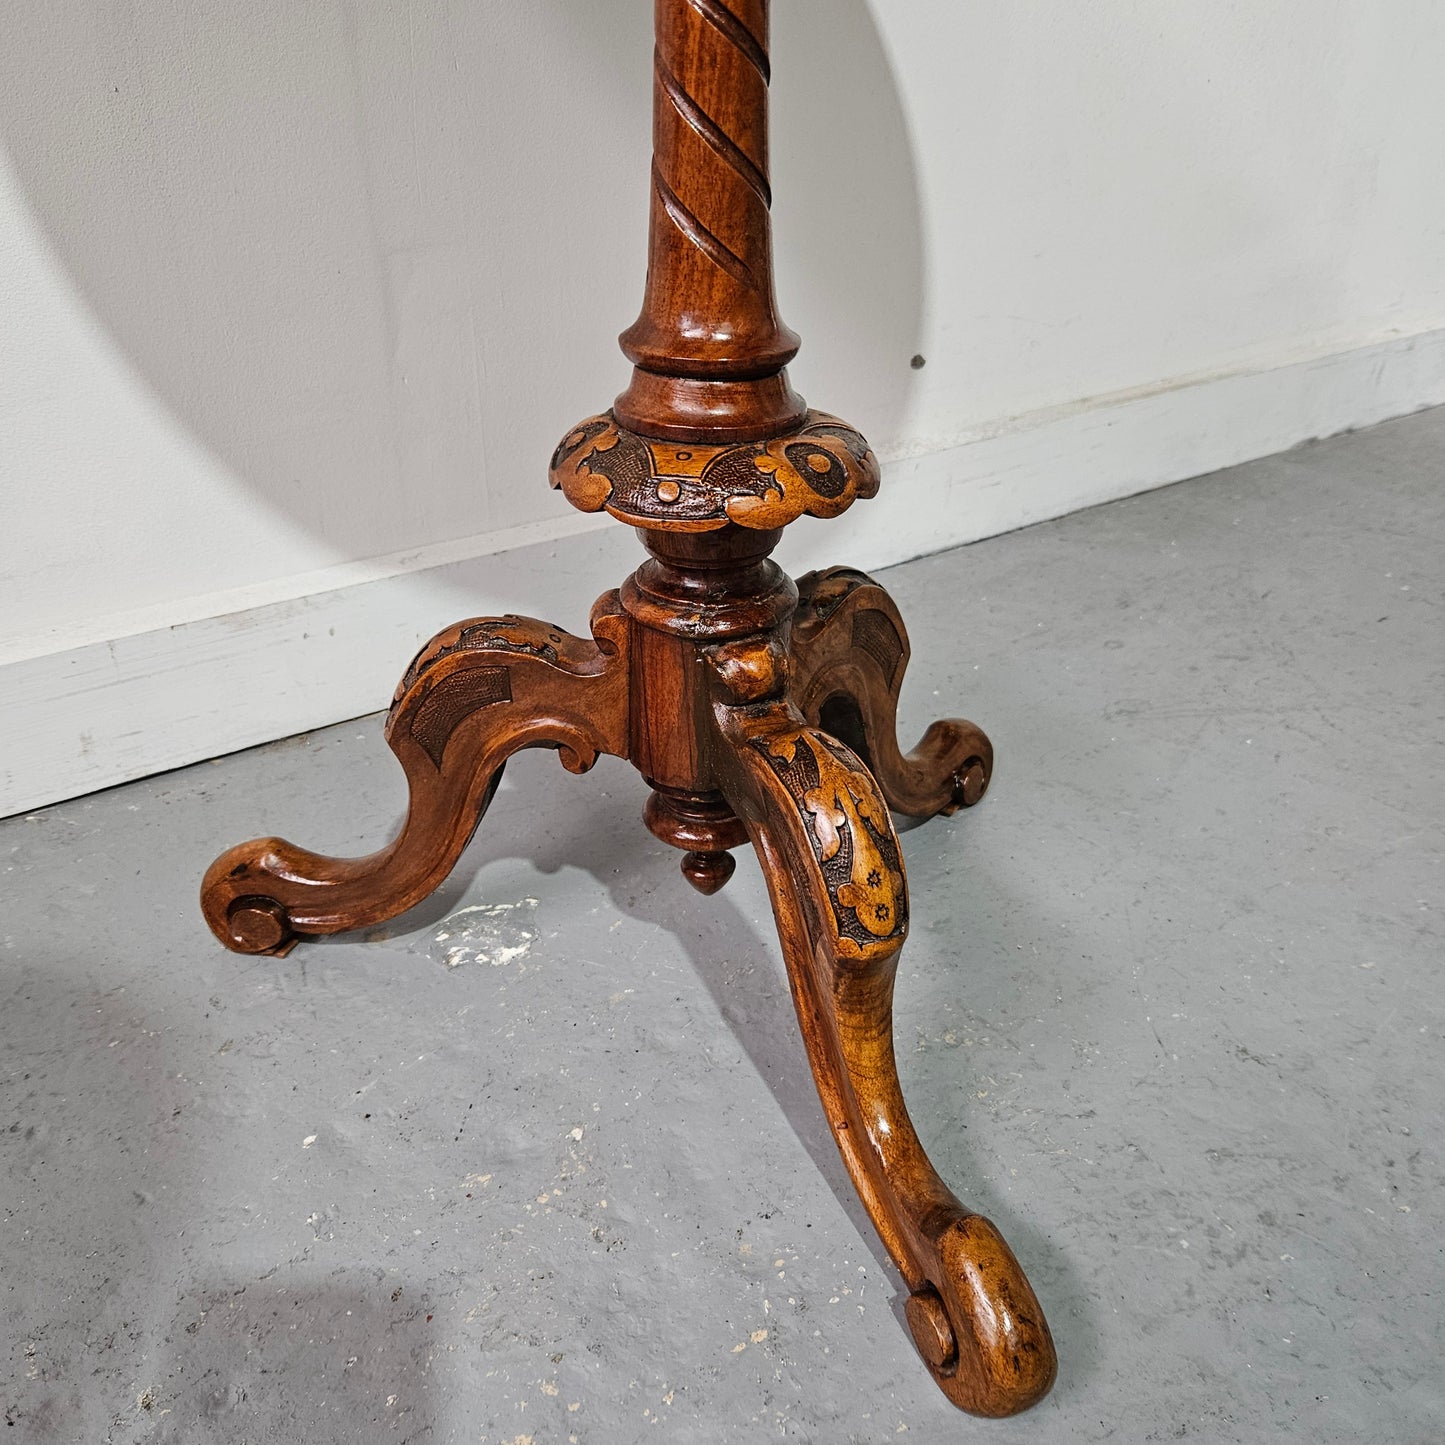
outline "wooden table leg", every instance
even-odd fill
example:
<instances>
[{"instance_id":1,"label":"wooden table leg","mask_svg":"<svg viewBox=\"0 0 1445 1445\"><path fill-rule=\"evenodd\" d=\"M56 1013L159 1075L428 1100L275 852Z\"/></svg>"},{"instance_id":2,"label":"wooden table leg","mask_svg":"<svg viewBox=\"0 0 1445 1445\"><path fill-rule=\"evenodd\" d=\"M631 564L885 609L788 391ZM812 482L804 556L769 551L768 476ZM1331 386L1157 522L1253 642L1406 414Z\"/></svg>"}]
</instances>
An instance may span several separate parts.
<instances>
[{"instance_id":1,"label":"wooden table leg","mask_svg":"<svg viewBox=\"0 0 1445 1445\"><path fill-rule=\"evenodd\" d=\"M894 1058L892 1000L897 962L908 928L908 894L901 851L882 792L859 757L781 700L767 707L720 704L717 718L727 754L725 792L748 828L768 883L802 1033L824 1111L860 1198L910 1290L907 1317L917 1345L941 1389L960 1408L985 1416L1006 1416L1027 1408L1048 1392L1056 1373L1056 1356L1044 1315L1024 1273L993 1224L964 1207L941 1180L918 1139L902 1097Z\"/></svg>"},{"instance_id":2,"label":"wooden table leg","mask_svg":"<svg viewBox=\"0 0 1445 1445\"><path fill-rule=\"evenodd\" d=\"M807 719L843 740L870 766L891 809L908 817L925 818L976 804L986 792L993 770L993 747L982 730L964 718L934 721L911 753L901 753L896 727L898 699L911 651L903 621L887 592L864 573L841 566L799 578L799 609L793 625L790 695Z\"/></svg>"},{"instance_id":3,"label":"wooden table leg","mask_svg":"<svg viewBox=\"0 0 1445 1445\"><path fill-rule=\"evenodd\" d=\"M354 860L321 856L275 837L240 844L220 856L207 871L202 887L202 910L216 937L235 951L286 955L300 938L367 927L400 914L433 892L448 874L489 806L508 756L524 747L555 747L568 770L584 773L603 751L626 756L628 719L627 629L611 593L594 610L594 640L586 641L543 623L514 616L468 620L437 635L414 659L400 684L386 724L387 740L406 772L410 795L407 817L397 838L377 852Z\"/></svg>"}]
</instances>

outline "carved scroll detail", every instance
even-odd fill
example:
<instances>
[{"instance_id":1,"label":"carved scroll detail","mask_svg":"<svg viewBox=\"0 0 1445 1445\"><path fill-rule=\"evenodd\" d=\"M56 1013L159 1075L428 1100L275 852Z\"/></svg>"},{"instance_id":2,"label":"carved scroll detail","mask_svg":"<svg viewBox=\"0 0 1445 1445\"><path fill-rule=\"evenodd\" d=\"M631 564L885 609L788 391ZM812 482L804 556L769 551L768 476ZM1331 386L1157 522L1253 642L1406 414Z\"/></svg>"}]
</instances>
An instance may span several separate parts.
<instances>
[{"instance_id":1,"label":"carved scroll detail","mask_svg":"<svg viewBox=\"0 0 1445 1445\"><path fill-rule=\"evenodd\" d=\"M462 720L481 709L512 700L510 673L507 667L497 666L452 673L427 690L410 720L409 732L440 770L446 745L455 729Z\"/></svg>"},{"instance_id":2,"label":"carved scroll detail","mask_svg":"<svg viewBox=\"0 0 1445 1445\"><path fill-rule=\"evenodd\" d=\"M523 747L554 748L565 769L584 773L602 752L627 757L629 736L629 632L614 592L593 608L591 639L576 637L544 622L513 616L470 619L438 633L411 662L387 719L385 736L408 778L408 816L395 838L374 853L358 858L329 858L273 837L232 847L211 865L202 886L202 908L213 931L229 947L247 953L284 954L298 939L363 927L400 914L437 888L461 853L496 790L506 759Z\"/></svg>"},{"instance_id":3,"label":"carved scroll detail","mask_svg":"<svg viewBox=\"0 0 1445 1445\"><path fill-rule=\"evenodd\" d=\"M967 719L949 718L934 722L911 753L901 752L897 736L898 698L909 656L906 630L897 609L885 590L856 569L835 568L799 578L799 601L791 632L789 696L808 721L841 738L865 759L893 810L919 818L977 803L986 791L993 768L993 750L986 735Z\"/></svg>"},{"instance_id":4,"label":"carved scroll detail","mask_svg":"<svg viewBox=\"0 0 1445 1445\"><path fill-rule=\"evenodd\" d=\"M861 586L877 586L865 572L849 567L837 566L820 573L809 573L798 579L800 609L806 609L805 617L814 618L819 622L825 621Z\"/></svg>"},{"instance_id":5,"label":"carved scroll detail","mask_svg":"<svg viewBox=\"0 0 1445 1445\"><path fill-rule=\"evenodd\" d=\"M424 674L445 658L466 652L501 651L530 655L555 664L558 660L558 650L567 636L562 629L534 619L509 614L501 617L482 619L442 633L427 643L412 660L396 690L394 701L398 700L418 682Z\"/></svg>"},{"instance_id":6,"label":"carved scroll detail","mask_svg":"<svg viewBox=\"0 0 1445 1445\"><path fill-rule=\"evenodd\" d=\"M803 514L826 518L840 515L855 499L875 496L879 481L878 462L863 436L833 416L811 411L800 431L765 441L725 445L677 444L644 437L622 428L610 413L590 418L569 431L554 453L549 481L582 511L606 510L621 521L660 530L707 532L734 523L759 531L782 527Z\"/></svg>"}]
</instances>

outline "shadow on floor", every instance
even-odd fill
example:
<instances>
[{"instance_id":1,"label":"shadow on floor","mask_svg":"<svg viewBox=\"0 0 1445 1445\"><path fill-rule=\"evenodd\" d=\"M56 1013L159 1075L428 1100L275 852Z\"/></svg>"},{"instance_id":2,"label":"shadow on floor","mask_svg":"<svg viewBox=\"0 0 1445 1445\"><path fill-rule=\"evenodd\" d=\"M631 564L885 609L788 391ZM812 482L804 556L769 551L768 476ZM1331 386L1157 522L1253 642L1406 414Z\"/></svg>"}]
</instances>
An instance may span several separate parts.
<instances>
[{"instance_id":1,"label":"shadow on floor","mask_svg":"<svg viewBox=\"0 0 1445 1445\"><path fill-rule=\"evenodd\" d=\"M585 778L579 785L591 794L586 802L568 787L552 788L532 768L549 766L548 758L524 756L513 761L512 770L542 812L557 809L558 818L538 816L536 849L506 847L484 818L475 840L439 891L383 929L386 938L430 932L474 895L478 874L504 859L522 858L550 876L570 866L589 874L607 893L618 914L668 933L681 948L741 1048L771 1092L793 1132L895 1290L890 1304L901 1331L908 1333L903 1310L908 1295L847 1174L819 1104L775 938L756 927L725 894L697 900L676 872L676 854L650 837L640 819L646 786L619 767L616 774L630 781L619 789L611 777L606 797ZM933 1151L935 1165L968 1207L992 1219L1016 1253L1038 1291L1065 1364L1056 1390L1061 1396L1081 1387L1096 1365L1094 1297L1062 1252L1035 1230L989 1182L993 1161L976 1159L966 1142L954 1136ZM638 874L662 867L678 887L684 925L670 926L650 893L639 907ZM967 829L967 813L931 822L932 828ZM632 804L636 827L617 826ZM974 940L980 957L987 956L989 941ZM302 947L328 946L326 939Z\"/></svg>"}]
</instances>

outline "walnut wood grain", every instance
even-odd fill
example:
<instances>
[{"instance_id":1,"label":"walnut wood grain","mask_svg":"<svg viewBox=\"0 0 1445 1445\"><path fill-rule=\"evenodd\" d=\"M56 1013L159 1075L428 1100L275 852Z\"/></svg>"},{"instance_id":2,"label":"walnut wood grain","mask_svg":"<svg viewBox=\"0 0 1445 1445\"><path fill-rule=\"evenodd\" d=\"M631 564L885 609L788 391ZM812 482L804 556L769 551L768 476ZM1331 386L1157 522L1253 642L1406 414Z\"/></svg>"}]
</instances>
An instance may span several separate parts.
<instances>
[{"instance_id":1,"label":"walnut wood grain","mask_svg":"<svg viewBox=\"0 0 1445 1445\"><path fill-rule=\"evenodd\" d=\"M377 852L354 860L322 856L273 836L232 847L211 865L202 884L202 912L218 939L239 952L285 954L301 938L367 927L397 915L424 899L443 881L473 834L494 793L507 758L524 747L554 747L570 772L585 772L602 752L627 756L628 708L627 629L611 593L594 610L592 642L544 624L518 617L475 619L445 630L424 647L405 674L388 717L385 737L404 769L409 787L408 813L397 838Z\"/></svg>"},{"instance_id":2,"label":"walnut wood grain","mask_svg":"<svg viewBox=\"0 0 1445 1445\"><path fill-rule=\"evenodd\" d=\"M965 1208L939 1178L917 1136L900 1092L893 1047L892 1000L898 957L907 931L908 903L901 851L883 796L861 760L786 703L749 707L723 702L718 707L718 730L728 746L725 791L752 837L766 877L805 1045L829 1125L859 1195L911 1292L905 1313L919 1349L940 1388L957 1406L977 1415L1005 1417L1028 1407L1048 1392L1056 1373L1056 1355L1043 1313L1022 1269L992 1223Z\"/></svg>"},{"instance_id":3,"label":"walnut wood grain","mask_svg":"<svg viewBox=\"0 0 1445 1445\"><path fill-rule=\"evenodd\" d=\"M984 732L967 719L942 719L931 724L918 744L904 755L897 739L897 705L911 650L903 620L887 592L865 574L852 568L838 567L800 577L798 610L793 627L790 696L808 720L842 737L869 764L892 809L907 816L925 818L977 803L986 791L993 772L993 748Z\"/></svg>"},{"instance_id":4,"label":"walnut wood grain","mask_svg":"<svg viewBox=\"0 0 1445 1445\"><path fill-rule=\"evenodd\" d=\"M642 435L679 441L712 442L759 439L796 429L804 419L805 404L789 387L784 369L798 348L798 337L779 320L774 291L768 169L768 0L655 0L655 27L652 186L648 269L642 312L620 341L636 368L631 383L614 404L620 425Z\"/></svg>"}]
</instances>

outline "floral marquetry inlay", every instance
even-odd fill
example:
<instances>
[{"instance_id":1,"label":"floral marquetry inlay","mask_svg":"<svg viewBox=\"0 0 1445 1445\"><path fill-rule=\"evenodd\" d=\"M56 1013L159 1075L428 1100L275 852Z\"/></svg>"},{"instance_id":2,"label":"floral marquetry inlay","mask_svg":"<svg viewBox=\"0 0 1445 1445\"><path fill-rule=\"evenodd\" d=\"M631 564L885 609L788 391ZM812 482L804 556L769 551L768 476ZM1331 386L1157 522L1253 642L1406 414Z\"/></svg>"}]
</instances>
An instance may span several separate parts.
<instances>
[{"instance_id":1,"label":"floral marquetry inlay","mask_svg":"<svg viewBox=\"0 0 1445 1445\"><path fill-rule=\"evenodd\" d=\"M840 950L844 956L862 957L872 945L900 939L906 932L908 917L907 894L898 842L885 803L873 779L853 753L820 730L793 728L750 739L794 799L824 880L835 917Z\"/></svg>"}]
</instances>

